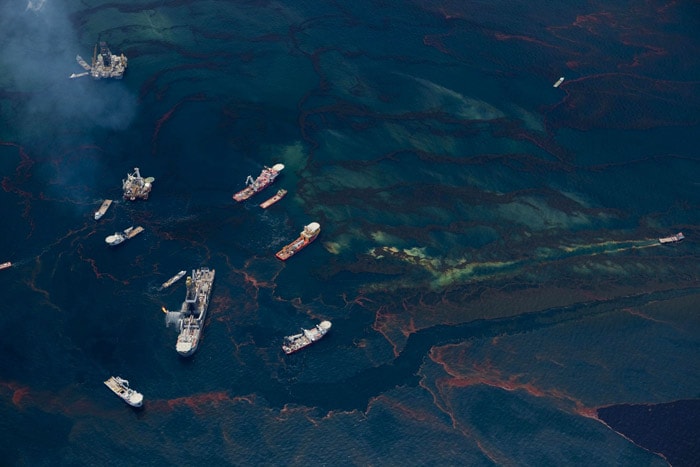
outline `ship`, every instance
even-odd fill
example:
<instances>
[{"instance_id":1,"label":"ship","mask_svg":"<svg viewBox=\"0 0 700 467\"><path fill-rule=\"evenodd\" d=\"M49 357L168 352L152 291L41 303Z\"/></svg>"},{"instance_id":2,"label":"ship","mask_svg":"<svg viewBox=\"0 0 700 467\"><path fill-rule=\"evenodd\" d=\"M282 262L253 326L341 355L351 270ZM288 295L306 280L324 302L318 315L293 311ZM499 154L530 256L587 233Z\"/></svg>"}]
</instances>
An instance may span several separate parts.
<instances>
[{"instance_id":1,"label":"ship","mask_svg":"<svg viewBox=\"0 0 700 467\"><path fill-rule=\"evenodd\" d=\"M564 77L560 77L553 85L554 88L558 88L563 82L565 79Z\"/></svg>"},{"instance_id":2,"label":"ship","mask_svg":"<svg viewBox=\"0 0 700 467\"><path fill-rule=\"evenodd\" d=\"M94 213L94 220L98 220L103 217L106 212L111 205L113 201L110 199L105 199L99 209Z\"/></svg>"},{"instance_id":3,"label":"ship","mask_svg":"<svg viewBox=\"0 0 700 467\"><path fill-rule=\"evenodd\" d=\"M275 195L262 203L259 205L264 209L265 209L274 204L280 200L287 194L287 190L283 189L280 189Z\"/></svg>"},{"instance_id":4,"label":"ship","mask_svg":"<svg viewBox=\"0 0 700 467\"><path fill-rule=\"evenodd\" d=\"M331 327L331 322L327 321L323 321L311 329L301 329L301 333L285 337L285 342L282 346L283 351L288 355L308 346L324 337Z\"/></svg>"},{"instance_id":5,"label":"ship","mask_svg":"<svg viewBox=\"0 0 700 467\"><path fill-rule=\"evenodd\" d=\"M113 246L119 245L125 241L130 239L143 232L144 228L140 226L135 227L131 226L122 232L116 232L113 234L106 237L105 241L108 245Z\"/></svg>"},{"instance_id":6,"label":"ship","mask_svg":"<svg viewBox=\"0 0 700 467\"><path fill-rule=\"evenodd\" d=\"M276 253L276 257L284 261L298 252L316 239L320 231L320 224L313 222L305 226L299 237L291 243L283 247L280 251Z\"/></svg>"},{"instance_id":7,"label":"ship","mask_svg":"<svg viewBox=\"0 0 700 467\"><path fill-rule=\"evenodd\" d=\"M152 183L156 180L154 177L149 177L144 179L141 175L138 167L135 167L133 173L127 174L127 178L122 181L123 196L125 200L133 201L137 199L147 200L152 187Z\"/></svg>"},{"instance_id":8,"label":"ship","mask_svg":"<svg viewBox=\"0 0 700 467\"><path fill-rule=\"evenodd\" d=\"M118 376L113 376L104 382L105 385L128 404L134 407L141 407L143 403L143 395L140 393L129 387L129 381Z\"/></svg>"},{"instance_id":9,"label":"ship","mask_svg":"<svg viewBox=\"0 0 700 467\"><path fill-rule=\"evenodd\" d=\"M185 276L186 272L185 270L181 270L175 275L169 279L161 285L160 290L166 289L176 282L184 276Z\"/></svg>"},{"instance_id":10,"label":"ship","mask_svg":"<svg viewBox=\"0 0 700 467\"><path fill-rule=\"evenodd\" d=\"M233 195L233 199L240 202L248 199L256 193L262 190L274 182L274 181L285 166L279 163L270 168L265 166L260 175L254 180L250 174L246 179L246 187Z\"/></svg>"},{"instance_id":11,"label":"ship","mask_svg":"<svg viewBox=\"0 0 700 467\"><path fill-rule=\"evenodd\" d=\"M79 55L76 56L76 62L87 71L80 73L75 73L71 74L70 78L77 78L85 76L90 76L94 79L101 79L105 78L122 79L127 66L128 61L124 54L116 55L111 52L106 42L99 41L100 53L97 53L97 44L95 45L91 64L89 64Z\"/></svg>"},{"instance_id":12,"label":"ship","mask_svg":"<svg viewBox=\"0 0 700 467\"><path fill-rule=\"evenodd\" d=\"M667 237L659 238L659 243L663 244L667 243L671 243L678 242L684 239L685 238L683 233L682 232L678 232L678 233L672 236Z\"/></svg>"},{"instance_id":13,"label":"ship","mask_svg":"<svg viewBox=\"0 0 700 467\"><path fill-rule=\"evenodd\" d=\"M0 265L0 270L6 269L11 267L12 265L12 263L8 261L9 262L5 262L1 264Z\"/></svg>"},{"instance_id":14,"label":"ship","mask_svg":"<svg viewBox=\"0 0 700 467\"><path fill-rule=\"evenodd\" d=\"M163 310L166 314L166 326L176 322L179 328L179 333L176 345L176 351L182 356L186 357L191 355L197 350L204 325L215 275L215 269L201 268L192 271L192 275L186 278L186 296L179 311L169 311L163 306Z\"/></svg>"}]
</instances>

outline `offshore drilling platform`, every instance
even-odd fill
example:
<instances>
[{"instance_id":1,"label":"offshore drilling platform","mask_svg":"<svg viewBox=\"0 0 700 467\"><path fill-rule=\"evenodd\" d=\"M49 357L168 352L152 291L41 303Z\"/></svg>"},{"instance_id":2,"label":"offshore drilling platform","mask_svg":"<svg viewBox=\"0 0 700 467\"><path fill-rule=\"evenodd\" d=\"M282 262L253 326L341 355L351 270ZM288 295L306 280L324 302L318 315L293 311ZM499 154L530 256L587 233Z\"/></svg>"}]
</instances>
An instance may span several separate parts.
<instances>
[{"instance_id":1,"label":"offshore drilling platform","mask_svg":"<svg viewBox=\"0 0 700 467\"><path fill-rule=\"evenodd\" d=\"M91 65L86 62L80 55L75 56L77 61L86 71L78 74L74 73L69 78L76 78L84 76L90 76L95 79L109 78L118 79L122 79L127 66L127 59L124 54L118 55L114 55L104 41L99 41L100 53L97 53L97 45L95 45Z\"/></svg>"}]
</instances>

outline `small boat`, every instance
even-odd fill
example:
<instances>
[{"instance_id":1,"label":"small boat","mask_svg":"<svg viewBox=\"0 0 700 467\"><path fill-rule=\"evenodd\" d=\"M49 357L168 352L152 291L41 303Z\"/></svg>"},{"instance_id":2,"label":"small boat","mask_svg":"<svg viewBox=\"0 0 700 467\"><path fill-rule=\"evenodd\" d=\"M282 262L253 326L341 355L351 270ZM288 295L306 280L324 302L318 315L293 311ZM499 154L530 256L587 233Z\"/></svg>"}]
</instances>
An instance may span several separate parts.
<instances>
[{"instance_id":1,"label":"small boat","mask_svg":"<svg viewBox=\"0 0 700 467\"><path fill-rule=\"evenodd\" d=\"M659 238L659 243L663 244L667 243L671 243L678 242L684 239L685 238L683 233L679 232L675 235L667 237Z\"/></svg>"},{"instance_id":2,"label":"small boat","mask_svg":"<svg viewBox=\"0 0 700 467\"><path fill-rule=\"evenodd\" d=\"M103 216L111 205L113 201L110 199L105 199L99 209L94 213L94 220L98 220L103 217Z\"/></svg>"},{"instance_id":3,"label":"small boat","mask_svg":"<svg viewBox=\"0 0 700 467\"><path fill-rule=\"evenodd\" d=\"M129 381L118 376L113 376L104 382L105 385L128 404L134 407L141 407L143 403L143 395L129 387Z\"/></svg>"},{"instance_id":4,"label":"small boat","mask_svg":"<svg viewBox=\"0 0 700 467\"><path fill-rule=\"evenodd\" d=\"M287 190L283 189L280 189L275 195L262 203L259 205L264 209L265 209L274 204L280 200L287 194Z\"/></svg>"},{"instance_id":5,"label":"small boat","mask_svg":"<svg viewBox=\"0 0 700 467\"><path fill-rule=\"evenodd\" d=\"M161 290L167 288L173 284L186 275L186 270L181 270L175 275L169 279L161 285Z\"/></svg>"},{"instance_id":6,"label":"small boat","mask_svg":"<svg viewBox=\"0 0 700 467\"><path fill-rule=\"evenodd\" d=\"M554 88L558 88L563 82L565 79L564 77L560 77L553 85Z\"/></svg>"},{"instance_id":7,"label":"small boat","mask_svg":"<svg viewBox=\"0 0 700 467\"><path fill-rule=\"evenodd\" d=\"M10 262L5 262L1 264L0 265L0 270L6 269L12 266L12 263Z\"/></svg>"},{"instance_id":8,"label":"small boat","mask_svg":"<svg viewBox=\"0 0 700 467\"><path fill-rule=\"evenodd\" d=\"M282 346L283 351L287 354L293 353L303 348L308 346L324 337L331 327L331 321L323 321L311 329L302 329L301 333L285 337L285 342Z\"/></svg>"}]
</instances>

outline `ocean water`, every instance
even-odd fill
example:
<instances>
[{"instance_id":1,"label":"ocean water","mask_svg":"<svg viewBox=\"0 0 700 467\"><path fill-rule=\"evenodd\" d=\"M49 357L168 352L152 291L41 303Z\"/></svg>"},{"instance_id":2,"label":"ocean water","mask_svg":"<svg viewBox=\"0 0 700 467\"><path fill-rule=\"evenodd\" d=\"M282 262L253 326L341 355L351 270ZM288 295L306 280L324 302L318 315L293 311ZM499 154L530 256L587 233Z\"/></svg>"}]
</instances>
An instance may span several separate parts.
<instances>
[{"instance_id":1,"label":"ocean water","mask_svg":"<svg viewBox=\"0 0 700 467\"><path fill-rule=\"evenodd\" d=\"M700 342L700 189L698 146L700 123L700 8L696 2L566 2L380 1L335 2L198 1L126 2L5 1L0 8L0 206L3 215L0 260L14 262L1 276L0 460L11 465L696 465ZM217 272L203 343L193 357L184 360L175 353L176 330L166 327L161 307L176 308L184 298L183 281L162 292L157 287L177 271L205 266ZM68 79L99 39L130 60L123 81ZM324 339L292 357L281 352L282 337L326 318L334 327ZM274 185L243 204L230 199L249 175L277 162L286 166ZM131 203L121 199L121 180L135 167L156 180L149 200ZM312 220L322 225L320 238L286 263L273 255ZM146 397L142 410L127 407L101 384L111 375L121 375ZM105 236L132 225L142 225L146 232L116 248L106 247ZM281 187L290 192L268 211L257 206ZM116 201L100 222L91 217L105 197ZM686 240L661 246L657 238L683 231ZM681 405L686 416L681 432L669 430ZM638 411L649 406L651 424Z\"/></svg>"}]
</instances>

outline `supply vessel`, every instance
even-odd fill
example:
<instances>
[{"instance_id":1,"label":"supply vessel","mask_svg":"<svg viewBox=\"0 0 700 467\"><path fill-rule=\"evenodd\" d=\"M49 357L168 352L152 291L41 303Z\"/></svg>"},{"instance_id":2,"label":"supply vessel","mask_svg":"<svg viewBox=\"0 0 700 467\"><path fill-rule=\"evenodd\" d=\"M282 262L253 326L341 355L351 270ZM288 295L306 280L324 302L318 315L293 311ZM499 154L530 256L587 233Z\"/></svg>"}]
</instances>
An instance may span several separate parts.
<instances>
[{"instance_id":1,"label":"supply vessel","mask_svg":"<svg viewBox=\"0 0 700 467\"><path fill-rule=\"evenodd\" d=\"M560 77L553 85L554 88L558 88L563 82L565 79L564 77Z\"/></svg>"},{"instance_id":2,"label":"supply vessel","mask_svg":"<svg viewBox=\"0 0 700 467\"><path fill-rule=\"evenodd\" d=\"M678 242L684 239L685 238L683 233L682 232L678 232L678 233L672 236L667 237L659 238L659 243L663 244L667 243L671 243Z\"/></svg>"},{"instance_id":3,"label":"supply vessel","mask_svg":"<svg viewBox=\"0 0 700 467\"><path fill-rule=\"evenodd\" d=\"M0 270L6 269L11 267L12 265L12 263L8 261L9 262L5 262L1 264L0 265Z\"/></svg>"},{"instance_id":4,"label":"supply vessel","mask_svg":"<svg viewBox=\"0 0 700 467\"><path fill-rule=\"evenodd\" d=\"M186 272L185 270L181 270L175 275L166 281L161 285L160 290L166 289L183 277L185 276Z\"/></svg>"},{"instance_id":5,"label":"supply vessel","mask_svg":"<svg viewBox=\"0 0 700 467\"><path fill-rule=\"evenodd\" d=\"M274 204L280 200L287 194L287 190L283 189L280 189L275 195L262 203L259 205L264 209L265 209Z\"/></svg>"},{"instance_id":6,"label":"supply vessel","mask_svg":"<svg viewBox=\"0 0 700 467\"><path fill-rule=\"evenodd\" d=\"M298 238L289 244L283 247L280 251L276 253L276 257L284 261L294 255L316 239L320 232L320 224L316 222L312 222L304 227L304 229L300 234Z\"/></svg>"},{"instance_id":7,"label":"supply vessel","mask_svg":"<svg viewBox=\"0 0 700 467\"><path fill-rule=\"evenodd\" d=\"M128 404L134 407L141 407L143 403L143 395L140 393L129 387L129 381L118 376L113 376L104 382L105 385Z\"/></svg>"},{"instance_id":8,"label":"supply vessel","mask_svg":"<svg viewBox=\"0 0 700 467\"><path fill-rule=\"evenodd\" d=\"M125 241L134 237L142 232L143 232L144 228L140 226L135 227L131 226L122 232L116 232L113 234L106 237L105 240L106 243L111 246L115 246L120 244Z\"/></svg>"},{"instance_id":9,"label":"supply vessel","mask_svg":"<svg viewBox=\"0 0 700 467\"><path fill-rule=\"evenodd\" d=\"M98 210L94 213L94 220L98 220L103 217L106 212L111 205L113 201L110 199L105 199Z\"/></svg>"},{"instance_id":10,"label":"supply vessel","mask_svg":"<svg viewBox=\"0 0 700 467\"><path fill-rule=\"evenodd\" d=\"M324 337L331 327L331 321L323 321L311 329L301 329L301 333L285 337L285 342L282 346L283 351L287 354L293 353L303 348L308 346Z\"/></svg>"},{"instance_id":11,"label":"supply vessel","mask_svg":"<svg viewBox=\"0 0 700 467\"><path fill-rule=\"evenodd\" d=\"M260 175L254 180L250 174L246 179L246 187L233 195L233 199L240 202L248 199L256 193L267 187L274 181L285 166L279 163L270 168L265 166Z\"/></svg>"},{"instance_id":12,"label":"supply vessel","mask_svg":"<svg viewBox=\"0 0 700 467\"><path fill-rule=\"evenodd\" d=\"M152 187L152 183L156 180L152 177L143 178L140 173L139 168L135 167L133 173L127 174L127 178L122 180L123 198L126 200L134 201L137 199L147 200Z\"/></svg>"},{"instance_id":13,"label":"supply vessel","mask_svg":"<svg viewBox=\"0 0 700 467\"><path fill-rule=\"evenodd\" d=\"M124 54L116 55L112 53L105 41L99 41L100 53L97 53L97 44L95 45L91 65L86 62L80 55L76 55L76 61L87 71L80 73L75 73L71 74L70 78L78 78L84 76L90 76L94 79L110 78L117 79L122 79L127 66L128 61Z\"/></svg>"},{"instance_id":14,"label":"supply vessel","mask_svg":"<svg viewBox=\"0 0 700 467\"><path fill-rule=\"evenodd\" d=\"M169 311L163 307L163 310L166 314L166 326L172 323L178 323L179 333L176 345L176 351L183 357L191 356L197 349L200 341L212 290L215 274L215 270L204 267L191 272L193 273L186 280L186 296L179 311Z\"/></svg>"}]
</instances>

